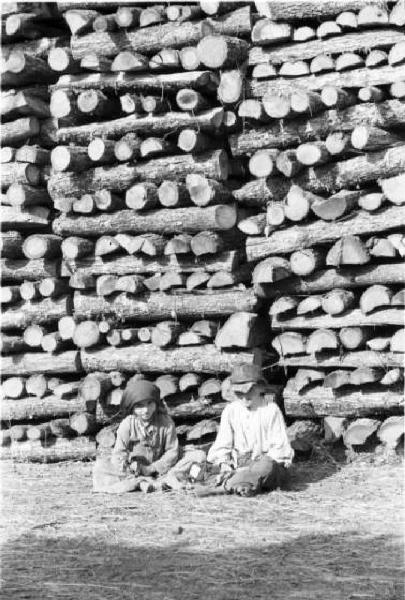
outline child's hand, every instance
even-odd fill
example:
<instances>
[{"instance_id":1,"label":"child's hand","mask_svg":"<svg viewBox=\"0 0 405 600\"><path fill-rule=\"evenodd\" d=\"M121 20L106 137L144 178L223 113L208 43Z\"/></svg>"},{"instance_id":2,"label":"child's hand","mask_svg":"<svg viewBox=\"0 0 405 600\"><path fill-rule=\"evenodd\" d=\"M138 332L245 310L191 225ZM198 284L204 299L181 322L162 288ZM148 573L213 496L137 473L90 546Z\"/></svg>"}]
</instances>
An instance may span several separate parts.
<instances>
[{"instance_id":1,"label":"child's hand","mask_svg":"<svg viewBox=\"0 0 405 600\"><path fill-rule=\"evenodd\" d=\"M220 467L220 472L218 476L216 478L216 486L220 486L230 475L233 471L233 468L227 463L222 463Z\"/></svg>"}]
</instances>

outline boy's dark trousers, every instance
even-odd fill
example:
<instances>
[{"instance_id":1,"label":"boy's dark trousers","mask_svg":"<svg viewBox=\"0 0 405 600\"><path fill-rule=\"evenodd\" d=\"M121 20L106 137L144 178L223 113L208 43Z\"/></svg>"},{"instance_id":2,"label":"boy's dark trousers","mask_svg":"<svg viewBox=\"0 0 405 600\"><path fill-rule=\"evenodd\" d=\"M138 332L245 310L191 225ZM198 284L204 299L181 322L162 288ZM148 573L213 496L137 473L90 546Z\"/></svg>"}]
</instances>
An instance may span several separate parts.
<instances>
[{"instance_id":1,"label":"boy's dark trousers","mask_svg":"<svg viewBox=\"0 0 405 600\"><path fill-rule=\"evenodd\" d=\"M242 487L248 488L252 494L258 493L261 491L271 491L284 486L288 479L288 472L284 465L275 461L269 457L265 456L256 460L250 461L244 466L237 469L226 481L224 485L224 489L231 493L235 488Z\"/></svg>"}]
</instances>

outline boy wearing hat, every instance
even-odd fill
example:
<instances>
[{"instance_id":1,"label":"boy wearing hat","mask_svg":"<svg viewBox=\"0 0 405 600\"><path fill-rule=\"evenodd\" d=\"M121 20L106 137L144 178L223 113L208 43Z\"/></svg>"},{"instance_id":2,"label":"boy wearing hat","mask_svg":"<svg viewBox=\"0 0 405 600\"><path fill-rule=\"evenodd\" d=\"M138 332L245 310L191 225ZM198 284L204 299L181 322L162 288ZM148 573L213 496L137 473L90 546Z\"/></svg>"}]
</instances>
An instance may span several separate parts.
<instances>
[{"instance_id":1,"label":"boy wearing hat","mask_svg":"<svg viewBox=\"0 0 405 600\"><path fill-rule=\"evenodd\" d=\"M194 456L193 451L178 463L179 446L174 422L167 413L167 409L160 397L160 389L152 383L136 376L129 380L121 401L121 412L125 417L118 427L115 445L111 457L98 457L93 474L93 491L112 493L122 493L140 489L146 492L161 488L164 482L170 487L180 487L177 476L186 478L188 470L194 462L205 462L205 456ZM161 481L155 482L164 475Z\"/></svg>"},{"instance_id":2,"label":"boy wearing hat","mask_svg":"<svg viewBox=\"0 0 405 600\"><path fill-rule=\"evenodd\" d=\"M291 464L294 453L288 440L285 423L278 405L262 396L264 381L260 368L255 365L243 364L234 368L230 378L231 389L234 399L223 411L219 430L215 441L208 454L207 461L220 466L219 484L223 483L226 492L244 495L252 495L260 491L271 491L283 484L286 479L287 469Z\"/></svg>"}]
</instances>

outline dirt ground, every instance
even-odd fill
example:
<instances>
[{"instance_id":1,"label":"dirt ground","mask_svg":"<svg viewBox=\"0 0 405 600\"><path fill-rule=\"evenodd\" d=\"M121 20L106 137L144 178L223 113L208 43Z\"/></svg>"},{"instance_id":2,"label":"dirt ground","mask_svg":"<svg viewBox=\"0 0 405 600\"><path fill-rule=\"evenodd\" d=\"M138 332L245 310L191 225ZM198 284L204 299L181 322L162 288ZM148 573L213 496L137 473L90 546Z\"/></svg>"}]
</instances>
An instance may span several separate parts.
<instances>
[{"instance_id":1,"label":"dirt ground","mask_svg":"<svg viewBox=\"0 0 405 600\"><path fill-rule=\"evenodd\" d=\"M250 499L231 496L198 497L193 493L170 492L145 495L134 493L119 497L91 493L91 463L41 465L3 463L2 584L2 599L19 600L75 599L86 600L256 600L402 600L404 596L402 566L402 464L377 465L362 461L347 464L309 461L294 464L290 489Z\"/></svg>"}]
</instances>

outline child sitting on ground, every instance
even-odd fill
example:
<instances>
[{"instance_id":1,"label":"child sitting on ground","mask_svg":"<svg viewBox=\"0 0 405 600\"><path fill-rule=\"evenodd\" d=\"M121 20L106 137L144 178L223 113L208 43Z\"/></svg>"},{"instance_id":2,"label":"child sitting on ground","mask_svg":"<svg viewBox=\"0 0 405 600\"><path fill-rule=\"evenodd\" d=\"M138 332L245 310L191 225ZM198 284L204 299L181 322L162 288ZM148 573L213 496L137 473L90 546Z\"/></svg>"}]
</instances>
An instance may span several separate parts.
<instances>
[{"instance_id":1,"label":"child sitting on ground","mask_svg":"<svg viewBox=\"0 0 405 600\"><path fill-rule=\"evenodd\" d=\"M174 422L168 415L166 407L160 398L160 390L155 384L143 379L131 378L128 383L121 402L121 412L125 417L118 428L115 446L110 457L98 456L93 473L93 491L110 493L121 493L139 490L146 492L167 488L177 489L183 486L181 481L187 479L193 464L205 464L206 454L201 451L187 452L179 462L179 446Z\"/></svg>"}]
</instances>

